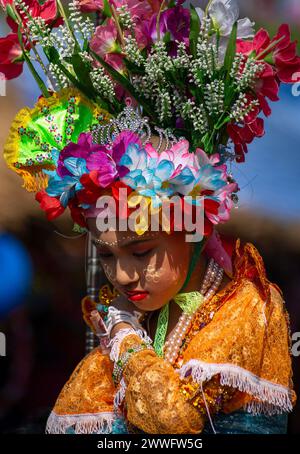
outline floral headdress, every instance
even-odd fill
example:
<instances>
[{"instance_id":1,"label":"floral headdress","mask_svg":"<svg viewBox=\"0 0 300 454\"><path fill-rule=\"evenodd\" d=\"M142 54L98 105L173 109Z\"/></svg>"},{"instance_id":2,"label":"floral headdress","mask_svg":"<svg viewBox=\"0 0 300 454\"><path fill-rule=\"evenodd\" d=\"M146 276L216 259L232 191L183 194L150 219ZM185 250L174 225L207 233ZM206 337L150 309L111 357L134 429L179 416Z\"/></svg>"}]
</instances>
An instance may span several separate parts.
<instances>
[{"instance_id":1,"label":"floral headdress","mask_svg":"<svg viewBox=\"0 0 300 454\"><path fill-rule=\"evenodd\" d=\"M57 217L68 207L76 224L85 228L87 216L92 215L97 198L111 193L117 200L120 188L126 189L129 195L148 200L147 208L158 210L165 199L175 194L191 197L191 211L197 206L196 196L201 196L205 217L204 234L209 235L214 225L228 220L239 187L227 170L227 161L244 162L248 144L264 134L264 121L260 115L270 116L271 110L268 101L277 101L280 83L294 83L299 80L300 59L296 54L296 42L291 42L289 26L282 25L273 39L261 28L255 35L253 22L246 18L240 20L236 0L210 0L205 11L198 8L184 9L182 0L110 0L88 1L74 0L69 3L69 15L59 0L48 0L42 4L36 0L0 0L13 32L0 40L0 70L6 79L14 78L22 72L23 62L27 63L43 94L33 109L23 108L13 122L4 152L8 165L23 177L25 189L36 192L36 197L50 220ZM151 141L151 130L161 137L156 148ZM127 217L132 207L129 199L124 211L116 214ZM142 221L137 228L138 234L146 229ZM133 119L129 126L124 120L124 115ZM149 134L139 128L145 124ZM108 132L113 124L115 133Z\"/></svg>"}]
</instances>

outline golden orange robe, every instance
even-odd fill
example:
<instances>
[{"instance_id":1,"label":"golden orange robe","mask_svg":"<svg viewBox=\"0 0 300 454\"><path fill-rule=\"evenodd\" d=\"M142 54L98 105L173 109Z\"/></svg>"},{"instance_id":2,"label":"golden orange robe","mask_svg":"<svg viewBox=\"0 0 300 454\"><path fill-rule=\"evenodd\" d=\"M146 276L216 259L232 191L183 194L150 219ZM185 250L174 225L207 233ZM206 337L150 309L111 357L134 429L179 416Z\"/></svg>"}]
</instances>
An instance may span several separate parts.
<instances>
[{"instance_id":1,"label":"golden orange robe","mask_svg":"<svg viewBox=\"0 0 300 454\"><path fill-rule=\"evenodd\" d=\"M272 414L290 412L295 404L296 395L293 389L290 346L289 320L282 294L278 287L267 279L262 258L251 242L242 246L238 238L233 254L233 273L231 282L201 307L196 314L180 356L173 366L156 355L154 351L144 350L134 354L128 362L123 375L126 386L123 412L129 427L153 434L189 434L202 433L207 417L212 418L219 412L230 413L242 408L255 414L262 413ZM114 413L114 398L117 392L112 379L113 364L108 355L103 355L97 347L80 362L61 392L49 417L46 431L52 433L65 433L70 427L77 433L110 433L116 417ZM120 354L142 340L133 334L126 337L121 344Z\"/></svg>"}]
</instances>

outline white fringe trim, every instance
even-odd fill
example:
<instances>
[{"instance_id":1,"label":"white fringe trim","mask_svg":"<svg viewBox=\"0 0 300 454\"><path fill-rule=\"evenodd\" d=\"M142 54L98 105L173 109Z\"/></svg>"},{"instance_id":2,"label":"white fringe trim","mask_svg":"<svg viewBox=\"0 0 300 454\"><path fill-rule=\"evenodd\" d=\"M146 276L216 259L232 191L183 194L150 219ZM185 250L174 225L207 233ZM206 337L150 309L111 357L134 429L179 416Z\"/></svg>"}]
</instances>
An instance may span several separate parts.
<instances>
[{"instance_id":1,"label":"white fringe trim","mask_svg":"<svg viewBox=\"0 0 300 454\"><path fill-rule=\"evenodd\" d=\"M120 382L120 386L118 390L115 395L114 400L114 411L117 412L119 407L123 401L125 397L126 391L126 384L124 378L122 378Z\"/></svg>"},{"instance_id":2,"label":"white fringe trim","mask_svg":"<svg viewBox=\"0 0 300 454\"><path fill-rule=\"evenodd\" d=\"M201 384L205 381L211 379L215 374L220 374L220 381L221 385L227 385L240 390L255 397L258 401L253 401L245 405L244 409L250 413L257 414L263 413L270 415L292 411L291 392L288 388L260 378L252 373L236 365L224 363L209 363L198 360L191 360L175 371L183 378L189 374L195 382Z\"/></svg>"},{"instance_id":3,"label":"white fringe trim","mask_svg":"<svg viewBox=\"0 0 300 454\"><path fill-rule=\"evenodd\" d=\"M88 414L65 415L58 415L53 411L52 411L47 421L45 432L49 434L65 434L68 428L73 427L76 434L93 434L91 433L100 434L104 434L111 433L112 429L112 425L115 419L114 413L110 412L103 412L94 414L86 413Z\"/></svg>"},{"instance_id":4,"label":"white fringe trim","mask_svg":"<svg viewBox=\"0 0 300 454\"><path fill-rule=\"evenodd\" d=\"M108 345L108 347L111 347L110 356L111 361L115 362L117 361L119 357L120 349L121 344L125 337L126 337L131 334L133 334L138 335L143 342L152 343L152 341L148 336L145 330L142 329L136 330L132 328L124 328L117 332L116 334L111 340Z\"/></svg>"}]
</instances>

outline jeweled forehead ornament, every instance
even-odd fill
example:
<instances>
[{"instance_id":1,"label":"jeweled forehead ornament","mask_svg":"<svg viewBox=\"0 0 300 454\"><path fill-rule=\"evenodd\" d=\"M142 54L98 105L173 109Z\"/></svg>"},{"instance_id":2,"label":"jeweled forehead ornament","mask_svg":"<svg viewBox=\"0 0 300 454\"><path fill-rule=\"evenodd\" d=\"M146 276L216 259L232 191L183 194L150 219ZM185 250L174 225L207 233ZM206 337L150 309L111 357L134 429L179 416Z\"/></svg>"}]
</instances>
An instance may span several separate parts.
<instances>
[{"instance_id":1,"label":"jeweled forehead ornament","mask_svg":"<svg viewBox=\"0 0 300 454\"><path fill-rule=\"evenodd\" d=\"M135 236L125 236L120 239L121 240L111 241L107 241L97 238L92 238L92 242L97 246L122 246L123 243L127 243L131 241L141 241L146 240L155 239L159 237L159 232L147 232L147 234L144 234L139 237Z\"/></svg>"},{"instance_id":2,"label":"jeweled forehead ornament","mask_svg":"<svg viewBox=\"0 0 300 454\"><path fill-rule=\"evenodd\" d=\"M119 115L115 118L110 119L108 123L103 125L98 124L94 126L92 134L93 136L93 142L100 144L108 144L112 147L115 137L123 131L130 131L137 134L141 141L143 146L147 143L151 143L151 138L153 134L148 122L150 122L148 118L140 115L131 105L127 105ZM159 138L159 142L155 147L158 152L161 152L167 150L184 138L182 137L176 138L172 132L167 129L163 129L156 126L153 129L157 134Z\"/></svg>"}]
</instances>

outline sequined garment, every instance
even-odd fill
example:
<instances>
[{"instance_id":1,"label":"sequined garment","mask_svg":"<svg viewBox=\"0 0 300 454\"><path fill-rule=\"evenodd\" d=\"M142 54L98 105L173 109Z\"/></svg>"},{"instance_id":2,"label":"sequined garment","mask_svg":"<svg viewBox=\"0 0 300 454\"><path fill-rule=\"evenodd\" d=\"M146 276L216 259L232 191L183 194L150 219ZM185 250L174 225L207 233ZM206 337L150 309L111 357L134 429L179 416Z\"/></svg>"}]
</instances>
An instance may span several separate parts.
<instances>
[{"instance_id":1,"label":"sequined garment","mask_svg":"<svg viewBox=\"0 0 300 454\"><path fill-rule=\"evenodd\" d=\"M156 434L239 433L284 433L286 429L286 415L294 408L296 397L293 387L290 350L289 320L280 288L268 281L262 258L251 242L242 245L238 238L233 253L233 276L229 284L199 309L173 367L150 350L143 350L133 355L127 364L123 377L124 400L115 413L114 399L117 392L112 379L113 365L108 356L102 354L97 348L81 361L62 390L48 420L46 431L50 433L152 433ZM132 333L123 339L120 349L120 354L142 340Z\"/></svg>"}]
</instances>

